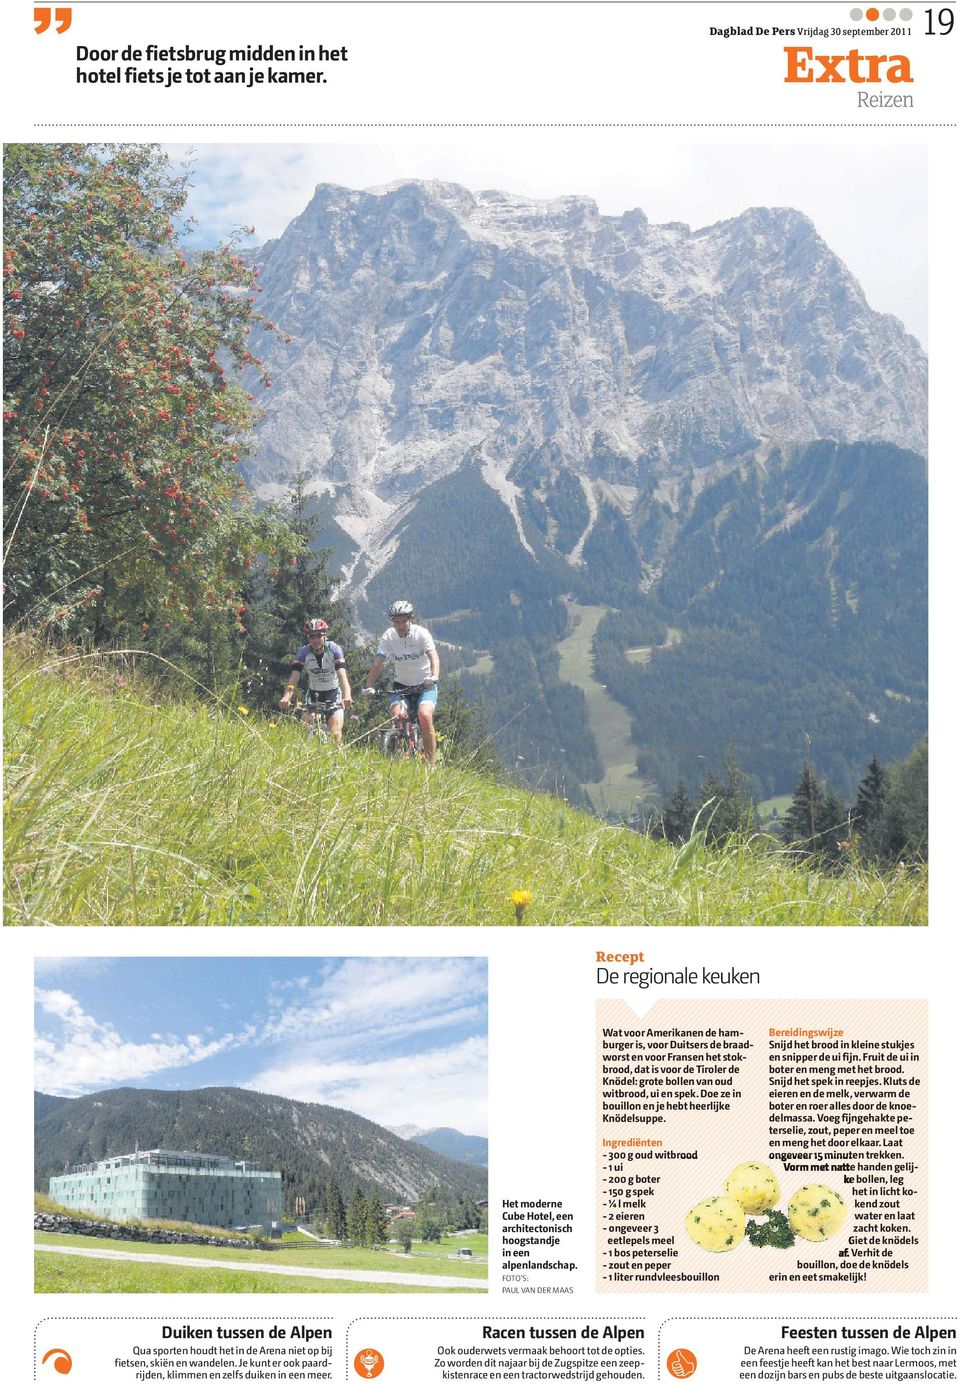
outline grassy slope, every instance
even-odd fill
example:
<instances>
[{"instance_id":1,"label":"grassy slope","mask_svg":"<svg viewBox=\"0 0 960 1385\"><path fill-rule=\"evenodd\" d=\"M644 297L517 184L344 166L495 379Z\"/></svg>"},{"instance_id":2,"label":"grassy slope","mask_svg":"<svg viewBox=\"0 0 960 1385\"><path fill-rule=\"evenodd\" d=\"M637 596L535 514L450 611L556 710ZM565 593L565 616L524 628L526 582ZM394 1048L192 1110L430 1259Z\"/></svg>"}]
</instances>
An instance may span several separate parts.
<instances>
[{"instance_id":1,"label":"grassy slope","mask_svg":"<svg viewBox=\"0 0 960 1385\"><path fill-rule=\"evenodd\" d=\"M107 662L40 660L29 647L13 644L6 651L5 909L10 924L394 924L514 924L510 891L523 888L533 895L522 922L533 925L577 924L924 924L927 876L909 869L884 878L853 870L836 879L793 868L776 853L748 844L713 854L696 841L679 850L606 825L549 797L506 786L451 766L429 775L421 765L388 762L363 749L307 748L296 726L259 724L203 704L151 703L149 691L134 679L121 686Z\"/></svg>"},{"instance_id":2,"label":"grassy slope","mask_svg":"<svg viewBox=\"0 0 960 1385\"><path fill-rule=\"evenodd\" d=\"M569 602L572 625L571 633L557 645L560 678L581 688L585 695L589 722L605 772L602 781L586 788L598 810L630 814L638 801L656 800L656 783L640 776L635 765L636 748L633 744L630 713L610 696L593 674L592 640L602 617L611 608L603 606L587 606Z\"/></svg>"}]
</instances>

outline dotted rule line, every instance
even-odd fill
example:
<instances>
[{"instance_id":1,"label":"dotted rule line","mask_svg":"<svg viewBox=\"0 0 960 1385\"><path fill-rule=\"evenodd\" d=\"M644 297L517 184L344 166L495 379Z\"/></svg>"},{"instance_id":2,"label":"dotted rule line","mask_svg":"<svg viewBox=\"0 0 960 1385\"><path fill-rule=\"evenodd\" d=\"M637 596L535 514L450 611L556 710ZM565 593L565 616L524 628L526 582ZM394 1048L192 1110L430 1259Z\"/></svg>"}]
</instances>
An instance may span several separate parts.
<instances>
[{"instance_id":1,"label":"dotted rule line","mask_svg":"<svg viewBox=\"0 0 960 1385\"><path fill-rule=\"evenodd\" d=\"M171 122L163 121L141 122L90 122L78 119L53 122L34 122L34 128L62 128L65 124L89 129L98 128L152 129L161 128L206 129L438 129L710 129L848 129L857 128L952 129L957 127L957 122L393 122Z\"/></svg>"}]
</instances>

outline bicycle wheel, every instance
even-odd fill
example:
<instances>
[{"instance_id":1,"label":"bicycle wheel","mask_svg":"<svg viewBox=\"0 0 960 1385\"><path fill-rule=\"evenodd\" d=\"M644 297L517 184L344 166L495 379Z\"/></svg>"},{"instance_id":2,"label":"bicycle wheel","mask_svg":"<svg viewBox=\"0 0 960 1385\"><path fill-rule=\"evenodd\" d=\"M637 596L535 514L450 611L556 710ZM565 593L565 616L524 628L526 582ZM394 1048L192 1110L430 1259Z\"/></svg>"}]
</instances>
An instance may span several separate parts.
<instances>
[{"instance_id":1,"label":"bicycle wheel","mask_svg":"<svg viewBox=\"0 0 960 1385\"><path fill-rule=\"evenodd\" d=\"M385 756L391 757L397 755L401 748L400 737L395 729L391 729L382 733L380 741L381 753Z\"/></svg>"}]
</instances>

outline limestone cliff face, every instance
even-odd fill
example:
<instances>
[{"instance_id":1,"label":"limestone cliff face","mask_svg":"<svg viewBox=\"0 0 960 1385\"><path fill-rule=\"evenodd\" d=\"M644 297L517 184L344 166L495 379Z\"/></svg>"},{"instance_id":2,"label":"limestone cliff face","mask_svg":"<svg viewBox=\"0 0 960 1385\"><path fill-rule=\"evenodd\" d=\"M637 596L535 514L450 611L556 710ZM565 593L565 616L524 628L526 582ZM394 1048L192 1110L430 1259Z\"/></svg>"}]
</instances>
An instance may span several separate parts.
<instances>
[{"instance_id":1,"label":"limestone cliff face","mask_svg":"<svg viewBox=\"0 0 960 1385\"><path fill-rule=\"evenodd\" d=\"M471 460L516 519L515 465L533 455L552 469L574 472L585 492L615 503L618 491L658 484L665 496L684 477L770 448L822 439L890 442L922 454L926 448L926 361L921 348L895 318L872 311L856 281L803 214L787 209L752 209L733 219L695 231L682 224L651 225L640 210L609 218L582 196L543 201L431 182L409 182L361 192L321 185L304 211L262 254L263 309L292 340L263 342L274 381L251 478L268 494L302 464L318 488L335 493L334 514L358 551L383 554L386 539L419 490Z\"/></svg>"}]
</instances>

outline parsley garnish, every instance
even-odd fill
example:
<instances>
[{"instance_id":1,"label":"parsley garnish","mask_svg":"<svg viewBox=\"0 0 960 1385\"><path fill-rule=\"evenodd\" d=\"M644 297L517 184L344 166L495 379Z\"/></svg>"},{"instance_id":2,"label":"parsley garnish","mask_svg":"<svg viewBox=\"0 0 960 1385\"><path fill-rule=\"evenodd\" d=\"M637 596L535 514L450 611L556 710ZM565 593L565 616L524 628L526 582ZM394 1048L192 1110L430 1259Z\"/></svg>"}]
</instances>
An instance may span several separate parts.
<instances>
[{"instance_id":1,"label":"parsley garnish","mask_svg":"<svg viewBox=\"0 0 960 1385\"><path fill-rule=\"evenodd\" d=\"M792 1247L795 1242L795 1235L785 1214L779 1211L772 1211L764 1222L759 1222L752 1219L746 1222L746 1232L751 1244L756 1247L772 1246L783 1249Z\"/></svg>"}]
</instances>

